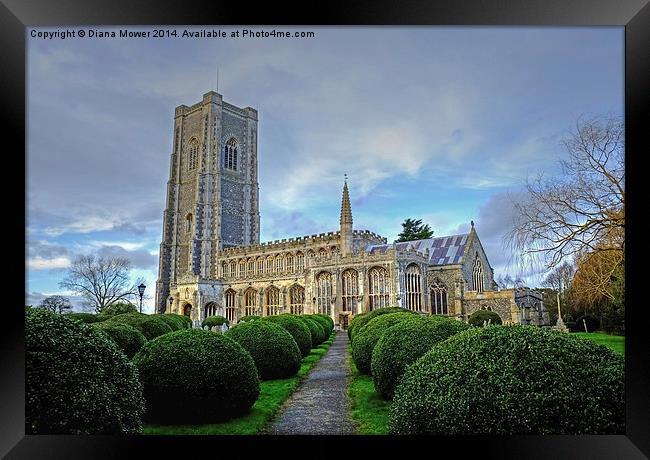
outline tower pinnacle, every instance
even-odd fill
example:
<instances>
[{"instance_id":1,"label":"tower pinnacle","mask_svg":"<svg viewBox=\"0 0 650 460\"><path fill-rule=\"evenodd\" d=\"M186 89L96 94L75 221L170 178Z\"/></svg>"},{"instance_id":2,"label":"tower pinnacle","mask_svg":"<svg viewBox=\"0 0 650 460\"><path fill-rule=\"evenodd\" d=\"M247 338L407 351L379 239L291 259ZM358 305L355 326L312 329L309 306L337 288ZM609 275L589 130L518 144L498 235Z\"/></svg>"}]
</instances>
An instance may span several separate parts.
<instances>
[{"instance_id":1,"label":"tower pinnacle","mask_svg":"<svg viewBox=\"0 0 650 460\"><path fill-rule=\"evenodd\" d=\"M341 210L340 223L341 225L346 224L353 224L349 194L347 183L347 173L345 176L345 180L343 189Z\"/></svg>"}]
</instances>

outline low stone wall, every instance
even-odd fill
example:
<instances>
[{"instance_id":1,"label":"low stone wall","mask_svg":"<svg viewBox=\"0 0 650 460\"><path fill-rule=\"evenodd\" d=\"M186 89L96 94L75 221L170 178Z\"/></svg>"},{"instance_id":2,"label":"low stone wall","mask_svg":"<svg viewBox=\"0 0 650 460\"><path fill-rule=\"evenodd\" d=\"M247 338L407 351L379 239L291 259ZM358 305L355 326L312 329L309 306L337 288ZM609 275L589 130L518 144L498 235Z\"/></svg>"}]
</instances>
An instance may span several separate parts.
<instances>
[{"instance_id":1,"label":"low stone wall","mask_svg":"<svg viewBox=\"0 0 650 460\"><path fill-rule=\"evenodd\" d=\"M478 293L473 291L465 291L463 301L465 309L465 319L469 318L469 316L477 310L484 309L492 310L498 314L504 324L516 324L520 323L519 314L519 309L514 300L514 290L509 289L500 291L486 291L482 293Z\"/></svg>"}]
</instances>

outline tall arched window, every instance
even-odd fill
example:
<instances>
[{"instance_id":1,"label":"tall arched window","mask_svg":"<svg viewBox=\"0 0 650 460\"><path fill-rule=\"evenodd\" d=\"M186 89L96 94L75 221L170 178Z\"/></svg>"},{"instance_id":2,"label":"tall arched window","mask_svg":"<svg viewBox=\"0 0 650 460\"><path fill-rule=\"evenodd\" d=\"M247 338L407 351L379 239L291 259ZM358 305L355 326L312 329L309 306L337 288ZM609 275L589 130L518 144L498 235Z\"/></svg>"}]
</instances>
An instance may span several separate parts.
<instances>
[{"instance_id":1,"label":"tall arched window","mask_svg":"<svg viewBox=\"0 0 650 460\"><path fill-rule=\"evenodd\" d=\"M278 254L275 259L275 269L276 273L282 273L284 270L284 262L282 254Z\"/></svg>"},{"instance_id":2,"label":"tall arched window","mask_svg":"<svg viewBox=\"0 0 650 460\"><path fill-rule=\"evenodd\" d=\"M260 275L264 273L264 260L262 257L258 257L257 260L257 274Z\"/></svg>"},{"instance_id":3,"label":"tall arched window","mask_svg":"<svg viewBox=\"0 0 650 460\"><path fill-rule=\"evenodd\" d=\"M198 140L194 138L190 142L188 147L187 158L187 171L192 170L197 168L198 162L198 158L199 144Z\"/></svg>"},{"instance_id":4,"label":"tall arched window","mask_svg":"<svg viewBox=\"0 0 650 460\"><path fill-rule=\"evenodd\" d=\"M436 279L430 288L431 313L435 315L448 315L448 292L446 287L443 283Z\"/></svg>"},{"instance_id":5,"label":"tall arched window","mask_svg":"<svg viewBox=\"0 0 650 460\"><path fill-rule=\"evenodd\" d=\"M353 314L357 314L358 279L358 272L352 269L348 269L341 274L342 288L342 311L349 311Z\"/></svg>"},{"instance_id":6,"label":"tall arched window","mask_svg":"<svg viewBox=\"0 0 650 460\"><path fill-rule=\"evenodd\" d=\"M322 314L331 315L332 289L332 275L328 272L322 272L317 275L316 281L317 287L317 303L318 313Z\"/></svg>"},{"instance_id":7,"label":"tall arched window","mask_svg":"<svg viewBox=\"0 0 650 460\"><path fill-rule=\"evenodd\" d=\"M237 170L238 158L238 146L237 141L233 138L231 138L224 147L224 165L226 169L233 170Z\"/></svg>"},{"instance_id":8,"label":"tall arched window","mask_svg":"<svg viewBox=\"0 0 650 460\"><path fill-rule=\"evenodd\" d=\"M302 252L298 252L296 255L296 267L298 271L300 271L304 270L305 265L304 264L304 255Z\"/></svg>"},{"instance_id":9,"label":"tall arched window","mask_svg":"<svg viewBox=\"0 0 650 460\"><path fill-rule=\"evenodd\" d=\"M225 262L222 262L221 267L221 271L222 277L226 277L229 276L228 269L229 265Z\"/></svg>"},{"instance_id":10,"label":"tall arched window","mask_svg":"<svg viewBox=\"0 0 650 460\"><path fill-rule=\"evenodd\" d=\"M266 270L265 270L267 274L272 273L273 273L273 265L274 259L272 256L268 256L266 260Z\"/></svg>"},{"instance_id":11,"label":"tall arched window","mask_svg":"<svg viewBox=\"0 0 650 460\"><path fill-rule=\"evenodd\" d=\"M190 232L192 228L192 224L193 218L192 213L188 213L186 217L185 226L185 231L189 233Z\"/></svg>"},{"instance_id":12,"label":"tall arched window","mask_svg":"<svg viewBox=\"0 0 650 460\"><path fill-rule=\"evenodd\" d=\"M369 306L370 310L387 307L389 306L389 284L388 273L386 269L382 267L374 267L369 272Z\"/></svg>"},{"instance_id":13,"label":"tall arched window","mask_svg":"<svg viewBox=\"0 0 650 460\"><path fill-rule=\"evenodd\" d=\"M419 266L412 264L407 267L405 275L406 289L406 308L417 311L421 310L421 272Z\"/></svg>"},{"instance_id":14,"label":"tall arched window","mask_svg":"<svg viewBox=\"0 0 650 460\"><path fill-rule=\"evenodd\" d=\"M235 300L236 292L232 289L228 289L225 293L225 309L226 317L230 323L234 322L236 317L235 312Z\"/></svg>"},{"instance_id":15,"label":"tall arched window","mask_svg":"<svg viewBox=\"0 0 650 460\"><path fill-rule=\"evenodd\" d=\"M484 292L484 285L483 266L477 251L475 258L472 274L473 274L473 284L474 290L480 293Z\"/></svg>"},{"instance_id":16,"label":"tall arched window","mask_svg":"<svg viewBox=\"0 0 650 460\"><path fill-rule=\"evenodd\" d=\"M280 314L280 292L278 288L272 286L267 289L265 297L266 303L266 308L267 316L276 315Z\"/></svg>"},{"instance_id":17,"label":"tall arched window","mask_svg":"<svg viewBox=\"0 0 650 460\"><path fill-rule=\"evenodd\" d=\"M245 300L244 315L257 315L258 313L257 308L257 304L258 294L257 290L253 288L250 288L245 291L244 298Z\"/></svg>"},{"instance_id":18,"label":"tall arched window","mask_svg":"<svg viewBox=\"0 0 650 460\"><path fill-rule=\"evenodd\" d=\"M247 261L247 276L253 276L255 272L254 270L255 268L255 262L252 258Z\"/></svg>"},{"instance_id":19,"label":"tall arched window","mask_svg":"<svg viewBox=\"0 0 650 460\"><path fill-rule=\"evenodd\" d=\"M204 308L205 315L203 316L207 317L216 315L217 311L217 307L216 303L212 302L209 302Z\"/></svg>"},{"instance_id":20,"label":"tall arched window","mask_svg":"<svg viewBox=\"0 0 650 460\"><path fill-rule=\"evenodd\" d=\"M289 290L290 302L290 314L303 314L304 310L304 306L305 290L302 286L295 285Z\"/></svg>"},{"instance_id":21,"label":"tall arched window","mask_svg":"<svg viewBox=\"0 0 650 460\"><path fill-rule=\"evenodd\" d=\"M230 275L231 277L235 277L237 276L236 269L236 263L234 260L230 262Z\"/></svg>"},{"instance_id":22,"label":"tall arched window","mask_svg":"<svg viewBox=\"0 0 650 460\"><path fill-rule=\"evenodd\" d=\"M286 271L290 273L292 273L294 270L294 258L292 254L287 254L286 257Z\"/></svg>"},{"instance_id":23,"label":"tall arched window","mask_svg":"<svg viewBox=\"0 0 650 460\"><path fill-rule=\"evenodd\" d=\"M238 276L241 278L245 277L245 271L246 265L244 260L240 260L238 266L239 264L239 269Z\"/></svg>"}]
</instances>

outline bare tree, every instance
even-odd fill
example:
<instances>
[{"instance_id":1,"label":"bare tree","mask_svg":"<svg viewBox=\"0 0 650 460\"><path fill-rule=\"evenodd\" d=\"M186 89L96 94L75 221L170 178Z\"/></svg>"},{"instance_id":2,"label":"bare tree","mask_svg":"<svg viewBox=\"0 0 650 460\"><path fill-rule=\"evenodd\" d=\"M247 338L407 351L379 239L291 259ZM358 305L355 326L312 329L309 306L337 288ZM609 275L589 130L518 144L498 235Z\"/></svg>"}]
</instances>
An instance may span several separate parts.
<instances>
[{"instance_id":1,"label":"bare tree","mask_svg":"<svg viewBox=\"0 0 650 460\"><path fill-rule=\"evenodd\" d=\"M576 128L562 143L569 157L561 161L562 175L553 179L540 176L535 180L526 182L527 198L514 203L515 209L513 227L506 238L509 245L524 262L542 262L547 269L555 267L564 260L585 252L607 252L624 253L625 208L624 138L624 124L621 118L608 117L577 121Z\"/></svg>"},{"instance_id":2,"label":"bare tree","mask_svg":"<svg viewBox=\"0 0 650 460\"><path fill-rule=\"evenodd\" d=\"M553 269L546 277L542 283L542 286L548 287L561 294L571 286L575 272L575 266L566 261Z\"/></svg>"},{"instance_id":3,"label":"bare tree","mask_svg":"<svg viewBox=\"0 0 650 460\"><path fill-rule=\"evenodd\" d=\"M70 301L67 298L60 295L54 295L46 297L38 307L43 308L55 313L63 313L70 312L72 308Z\"/></svg>"},{"instance_id":4,"label":"bare tree","mask_svg":"<svg viewBox=\"0 0 650 460\"><path fill-rule=\"evenodd\" d=\"M130 261L122 257L97 257L93 255L81 256L74 260L68 270L67 276L60 282L60 286L83 296L87 303L93 305L96 312L101 312L103 308L118 301L126 301L138 295L137 285L144 280L139 278L134 284L129 284Z\"/></svg>"}]
</instances>

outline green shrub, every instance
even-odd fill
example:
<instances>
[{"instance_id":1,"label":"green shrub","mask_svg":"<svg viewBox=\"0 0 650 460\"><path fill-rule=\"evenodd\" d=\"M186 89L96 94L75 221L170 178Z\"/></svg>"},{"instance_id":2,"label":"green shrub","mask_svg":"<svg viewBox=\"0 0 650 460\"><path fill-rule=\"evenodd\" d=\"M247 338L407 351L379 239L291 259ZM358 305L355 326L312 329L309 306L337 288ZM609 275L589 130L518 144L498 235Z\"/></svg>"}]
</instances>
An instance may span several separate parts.
<instances>
[{"instance_id":1,"label":"green shrub","mask_svg":"<svg viewBox=\"0 0 650 460\"><path fill-rule=\"evenodd\" d=\"M487 310L478 310L473 313L469 316L468 323L473 326L480 327L484 326L484 322L489 322L490 325L501 325L502 321L500 317L496 312Z\"/></svg>"},{"instance_id":2,"label":"green shrub","mask_svg":"<svg viewBox=\"0 0 650 460\"><path fill-rule=\"evenodd\" d=\"M175 315L181 318L184 322L187 329L191 329L193 326L193 324L191 318L185 315Z\"/></svg>"},{"instance_id":3,"label":"green shrub","mask_svg":"<svg viewBox=\"0 0 650 460\"><path fill-rule=\"evenodd\" d=\"M221 421L247 413L259 396L260 384L252 357L236 342L225 336L198 329L185 329L166 334L146 344L135 356L133 361L138 367L147 403L146 420L164 423L207 423Z\"/></svg>"},{"instance_id":4,"label":"green shrub","mask_svg":"<svg viewBox=\"0 0 650 460\"><path fill-rule=\"evenodd\" d=\"M311 318L317 321L323 328L326 336L325 340L327 340L332 332L333 328L330 323L327 319L320 315L308 315L307 317Z\"/></svg>"},{"instance_id":5,"label":"green shrub","mask_svg":"<svg viewBox=\"0 0 650 460\"><path fill-rule=\"evenodd\" d=\"M330 316L323 314L315 314L311 316L323 318L327 321L328 325L329 323L329 327L330 335L333 330L335 325L334 322Z\"/></svg>"},{"instance_id":6,"label":"green shrub","mask_svg":"<svg viewBox=\"0 0 650 460\"><path fill-rule=\"evenodd\" d=\"M264 380L288 378L296 374L300 368L301 354L297 344L291 335L281 326L270 321L249 321L235 326L227 331L225 335L239 343L242 347L250 353L256 365L260 378Z\"/></svg>"},{"instance_id":7,"label":"green shrub","mask_svg":"<svg viewBox=\"0 0 650 460\"><path fill-rule=\"evenodd\" d=\"M201 324L202 328L206 326L211 329L212 327L216 326L220 326L224 324L229 325L229 321L224 317L222 316L217 315L213 316L209 316L205 318L204 319Z\"/></svg>"},{"instance_id":8,"label":"green shrub","mask_svg":"<svg viewBox=\"0 0 650 460\"><path fill-rule=\"evenodd\" d=\"M384 307L386 308L381 308L368 312L360 314L354 317L350 324L348 328L348 334L350 341L353 341L356 333L371 320L381 315L399 312L415 313L410 310L397 307Z\"/></svg>"},{"instance_id":9,"label":"green shrub","mask_svg":"<svg viewBox=\"0 0 650 460\"><path fill-rule=\"evenodd\" d=\"M103 315L81 312L83 313L70 313L63 315L67 318L73 320L78 320L84 323L92 323L104 321L110 318Z\"/></svg>"},{"instance_id":10,"label":"green shrub","mask_svg":"<svg viewBox=\"0 0 650 460\"><path fill-rule=\"evenodd\" d=\"M70 320L67 315L59 315L40 309L34 309L26 313L25 328L26 413L25 426L26 434L135 434L141 431L141 418L145 408L141 385L138 379L137 369L111 339L94 327L79 321Z\"/></svg>"},{"instance_id":11,"label":"green shrub","mask_svg":"<svg viewBox=\"0 0 650 460\"><path fill-rule=\"evenodd\" d=\"M309 317L305 315L299 315L298 318L306 324L310 331L312 339L312 348L316 347L325 341L327 338L326 332L320 323L314 319Z\"/></svg>"},{"instance_id":12,"label":"green shrub","mask_svg":"<svg viewBox=\"0 0 650 460\"><path fill-rule=\"evenodd\" d=\"M460 333L438 344L408 368L396 388L390 415L389 427L392 434L488 434L492 435L515 434L623 434L625 429L624 358L606 347L572 335L534 326L513 325L471 329Z\"/></svg>"},{"instance_id":13,"label":"green shrub","mask_svg":"<svg viewBox=\"0 0 650 460\"><path fill-rule=\"evenodd\" d=\"M150 340L173 331L158 315L149 315L137 313L130 313L113 316L107 321L114 323L127 324L134 327L142 332L145 337Z\"/></svg>"},{"instance_id":14,"label":"green shrub","mask_svg":"<svg viewBox=\"0 0 650 460\"><path fill-rule=\"evenodd\" d=\"M263 317L256 315L245 315L240 318L238 322L239 323L260 319Z\"/></svg>"},{"instance_id":15,"label":"green shrub","mask_svg":"<svg viewBox=\"0 0 650 460\"><path fill-rule=\"evenodd\" d=\"M406 369L411 364L440 342L470 327L463 322L440 316L430 316L426 317L413 315L388 328L378 341L372 352L371 367L373 381L376 391L385 399L392 399L396 385Z\"/></svg>"},{"instance_id":16,"label":"green shrub","mask_svg":"<svg viewBox=\"0 0 650 460\"><path fill-rule=\"evenodd\" d=\"M158 318L164 322L174 331L178 330L187 329L191 327L183 318L188 318L183 316L174 314L156 314L155 317Z\"/></svg>"},{"instance_id":17,"label":"green shrub","mask_svg":"<svg viewBox=\"0 0 650 460\"><path fill-rule=\"evenodd\" d=\"M101 310L101 314L108 317L114 316L120 314L133 313L137 313L138 309L135 305L128 303L120 302L116 302L116 303L109 305L105 307Z\"/></svg>"},{"instance_id":18,"label":"green shrub","mask_svg":"<svg viewBox=\"0 0 650 460\"><path fill-rule=\"evenodd\" d=\"M577 332L585 332L585 325L586 323L587 330L586 332L593 332L600 328L600 321L596 318L592 316L588 315L583 315L578 317L576 321L576 328Z\"/></svg>"},{"instance_id":19,"label":"green shrub","mask_svg":"<svg viewBox=\"0 0 650 460\"><path fill-rule=\"evenodd\" d=\"M378 341L388 328L411 316L410 314L402 312L396 312L377 316L358 329L355 333L355 337L351 345L352 349L352 357L356 366L360 373L367 374L371 373L371 362L373 349Z\"/></svg>"},{"instance_id":20,"label":"green shrub","mask_svg":"<svg viewBox=\"0 0 650 460\"><path fill-rule=\"evenodd\" d=\"M284 315L270 316L264 319L278 324L289 332L299 347L302 357L309 355L312 347L312 339L310 331L307 325L302 321L293 315L282 314Z\"/></svg>"},{"instance_id":21,"label":"green shrub","mask_svg":"<svg viewBox=\"0 0 650 460\"><path fill-rule=\"evenodd\" d=\"M113 323L107 321L95 323L93 325L107 334L125 354L128 358L132 358L144 345L147 341L144 335L137 329L127 324Z\"/></svg>"}]
</instances>

